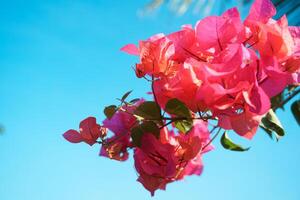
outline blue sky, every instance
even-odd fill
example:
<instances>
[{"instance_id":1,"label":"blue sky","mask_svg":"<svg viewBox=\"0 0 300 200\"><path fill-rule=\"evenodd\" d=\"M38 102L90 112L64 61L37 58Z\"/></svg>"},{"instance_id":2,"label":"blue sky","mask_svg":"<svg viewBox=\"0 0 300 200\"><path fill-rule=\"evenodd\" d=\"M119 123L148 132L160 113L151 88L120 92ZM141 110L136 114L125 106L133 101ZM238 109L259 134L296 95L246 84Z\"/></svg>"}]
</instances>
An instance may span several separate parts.
<instances>
[{"instance_id":1,"label":"blue sky","mask_svg":"<svg viewBox=\"0 0 300 200\"><path fill-rule=\"evenodd\" d=\"M136 78L131 68L137 59L120 52L119 48L128 43L133 43L159 32L168 33L179 29L181 24L194 24L201 16L189 14L177 18L164 8L150 16L140 18L136 12L145 5L147 1L62 0L1 1L0 18L0 123L5 126L5 133L0 136L0 200L112 200L129 199L138 200L151 199L149 194L137 181L132 159L124 163L109 160L98 156L99 146L90 147L84 144L73 145L65 141L61 135L70 128L77 128L80 121L88 116L96 116L100 122L103 117L102 110L105 105L117 102L113 100L132 88L134 97L146 96L149 86L145 81ZM171 199L175 200L184 199L261 200L300 200L299 186L300 168L299 127L293 119L287 106L287 112L277 112L288 134L279 142L271 141L264 132L259 131L254 139L250 142L231 134L232 138L246 146L252 146L251 151L244 153L229 152L221 148L218 141L215 142L216 150L204 156L205 170L201 177L190 177L183 181L168 185L166 193L160 190L152 200Z\"/></svg>"}]
</instances>

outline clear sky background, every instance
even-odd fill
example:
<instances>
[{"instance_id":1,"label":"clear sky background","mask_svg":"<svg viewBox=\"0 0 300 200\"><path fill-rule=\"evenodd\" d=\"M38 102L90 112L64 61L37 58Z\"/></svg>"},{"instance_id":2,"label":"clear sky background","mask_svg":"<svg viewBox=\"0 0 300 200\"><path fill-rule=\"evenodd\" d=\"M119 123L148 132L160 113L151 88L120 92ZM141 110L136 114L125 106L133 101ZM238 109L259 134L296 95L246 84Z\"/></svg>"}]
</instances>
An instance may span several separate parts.
<instances>
[{"instance_id":1,"label":"clear sky background","mask_svg":"<svg viewBox=\"0 0 300 200\"><path fill-rule=\"evenodd\" d=\"M116 102L115 98L119 97L127 91L133 89L133 96L138 97L142 96L147 97L146 93L150 86L143 80L136 78L131 68L138 59L120 52L119 48L128 43L133 43L159 32L167 33L178 30L182 24L194 24L203 16L188 14L182 17L176 17L164 7L150 16L140 18L136 12L145 5L147 1L127 0L93 0L26 0L13 0L0 2L0 124L5 125L5 132L0 137L0 200L118 200L122 199L143 200L151 200L150 194L136 181L137 176L131 159L124 163L120 163L98 156L99 146L90 147L84 144L71 144L64 140L61 135L70 128L77 128L80 121L88 116L96 116L100 122L104 117L102 111L104 106ZM252 146L251 150L245 153L228 152L220 147L219 140L215 141L216 150L204 156L205 170L201 177L189 177L184 181L169 184L166 192L158 191L153 200L171 199L176 200L188 199L239 200L300 200L300 131L287 106L287 112L278 111L278 114L287 132L286 136L279 142L272 141L260 130L252 141L248 141L231 134L232 138L245 146Z\"/></svg>"}]
</instances>

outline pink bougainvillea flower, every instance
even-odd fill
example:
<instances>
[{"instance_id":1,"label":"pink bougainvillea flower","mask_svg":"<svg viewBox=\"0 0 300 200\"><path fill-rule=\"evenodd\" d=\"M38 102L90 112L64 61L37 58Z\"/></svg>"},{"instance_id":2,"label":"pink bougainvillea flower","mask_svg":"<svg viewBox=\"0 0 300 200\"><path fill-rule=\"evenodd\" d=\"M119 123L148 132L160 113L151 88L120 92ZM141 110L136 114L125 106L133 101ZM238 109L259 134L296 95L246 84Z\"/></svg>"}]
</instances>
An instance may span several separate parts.
<instances>
[{"instance_id":1,"label":"pink bougainvillea flower","mask_svg":"<svg viewBox=\"0 0 300 200\"><path fill-rule=\"evenodd\" d=\"M155 190L160 189L165 189L167 183L172 182L173 177L175 177L176 173L176 160L174 155L175 147L169 144L163 144L158 140L151 134L144 134L141 143L141 148L136 148L134 153L135 167L139 175L138 181L142 183L145 188L150 191L153 197Z\"/></svg>"},{"instance_id":2,"label":"pink bougainvillea flower","mask_svg":"<svg viewBox=\"0 0 300 200\"><path fill-rule=\"evenodd\" d=\"M217 52L221 51L226 48L228 44L239 42L244 39L245 35L245 30L240 17L239 13L236 8L232 8L224 13L222 16L213 16L207 17L197 23L195 28L196 32L197 39L199 43L201 49L206 50L212 48Z\"/></svg>"},{"instance_id":3,"label":"pink bougainvillea flower","mask_svg":"<svg viewBox=\"0 0 300 200\"><path fill-rule=\"evenodd\" d=\"M252 93L257 86L257 82L256 78L257 72L257 58L254 52L245 48L243 45L233 45L229 45L224 51L227 54L219 56L214 60L212 64L206 63L195 63L192 65L198 65L196 72L198 78L203 82L202 86L198 88L197 97L198 101L205 105L199 105L199 107L210 108L211 110L220 109L226 109L232 106L236 103L240 104L249 103L249 105L255 108L260 106L252 103L259 103L247 101L244 97L248 97L247 93ZM258 113L266 112L265 108L262 112L260 110ZM228 53L232 53L233 55L228 55Z\"/></svg>"},{"instance_id":4,"label":"pink bougainvillea flower","mask_svg":"<svg viewBox=\"0 0 300 200\"><path fill-rule=\"evenodd\" d=\"M269 19L273 17L276 13L276 9L271 0L255 0L251 7L249 14L249 15L246 20L247 21L259 21L263 23L267 23Z\"/></svg>"},{"instance_id":5,"label":"pink bougainvillea flower","mask_svg":"<svg viewBox=\"0 0 300 200\"><path fill-rule=\"evenodd\" d=\"M264 69L263 70L263 73L261 75L259 79L259 84L270 98L277 95L278 94L288 85L289 79L291 75L289 72L285 72L281 70L281 66L277 59L274 57L262 57L260 64L260 68Z\"/></svg>"},{"instance_id":6,"label":"pink bougainvillea flower","mask_svg":"<svg viewBox=\"0 0 300 200\"><path fill-rule=\"evenodd\" d=\"M92 145L96 143L98 138L100 137L101 138L105 137L107 132L107 129L103 127L96 123L96 118L92 117L88 117L80 123L79 130L79 132L73 129L69 130L63 134L63 137L67 140L72 143L75 143L84 142L90 145Z\"/></svg>"},{"instance_id":7,"label":"pink bougainvillea flower","mask_svg":"<svg viewBox=\"0 0 300 200\"><path fill-rule=\"evenodd\" d=\"M257 49L261 55L266 56L275 56L279 59L283 59L283 58L292 54L293 40L288 28L286 18L287 17L283 16L280 21L277 21L270 19L267 24L262 24L256 21L249 25L251 29L251 27L255 27L252 33L253 35L253 39L249 40L249 45L253 46L253 48ZM283 21L286 21L284 24Z\"/></svg>"},{"instance_id":8,"label":"pink bougainvillea flower","mask_svg":"<svg viewBox=\"0 0 300 200\"><path fill-rule=\"evenodd\" d=\"M194 175L200 175L203 169L202 154L213 149L213 148L209 143L210 139L209 136L209 132L207 128L207 123L201 120L197 120L189 134L185 135L181 133L179 135L175 135L173 131L171 131L166 128L162 129L160 139L157 139L153 134L147 133L142 137L141 147L135 149L134 157L136 170L139 174L138 181L142 183L145 188L150 191L153 196L157 189L165 190L167 184L177 180L182 180L185 176Z\"/></svg>"},{"instance_id":9,"label":"pink bougainvillea flower","mask_svg":"<svg viewBox=\"0 0 300 200\"><path fill-rule=\"evenodd\" d=\"M142 77L146 75L146 74L150 75L154 75L156 76L162 73L163 74L168 73L168 70L171 68L172 62L170 59L173 55L175 50L174 51L174 46L172 42L162 34L152 37L145 41L139 41L139 48L134 49L134 44L127 45L120 50L122 50L128 53L136 55L137 51L140 57L140 63L136 65L136 73L138 77Z\"/></svg>"},{"instance_id":10,"label":"pink bougainvillea flower","mask_svg":"<svg viewBox=\"0 0 300 200\"><path fill-rule=\"evenodd\" d=\"M202 156L214 148L210 136L215 128L235 131L240 136L251 140L256 133L262 119L271 109L271 98L283 92L288 85L300 85L300 28L288 26L287 16L283 16L277 20L271 18L276 15L276 9L270 0L255 0L245 21L241 20L239 12L236 8L229 9L220 16L210 16L198 21L195 27L188 25L183 25L181 30L166 35L162 34L155 35L146 40L139 41L138 46L131 44L124 46L121 50L139 57L135 70L137 77L146 79L151 83L152 89L149 93L155 101L139 108L140 113L149 114L149 117L139 117L134 114L137 107L145 100L133 100L128 103L124 101L129 93L125 94L122 98L122 103L112 117L103 121L103 126L98 125L95 118L90 117L80 122L80 131L70 130L62 135L72 143L84 142L90 145L101 143L100 156L124 162L129 156L128 149L134 149L134 163L138 176L138 180L153 196L156 190L165 190L167 184L183 179L188 176L201 174L203 170ZM189 132L183 133L174 124L182 120L192 122ZM174 108L174 114L166 104L171 99L176 99L182 102L186 108L181 104ZM161 131L159 135L151 133L153 127L144 122L149 122ZM217 124L210 133L208 126L211 120L216 120ZM134 132L131 128L142 124L146 126L140 126L140 132ZM155 102L160 106L159 110L151 108ZM180 116L187 113L187 118ZM141 143L136 143L136 138Z\"/></svg>"},{"instance_id":11,"label":"pink bougainvillea flower","mask_svg":"<svg viewBox=\"0 0 300 200\"><path fill-rule=\"evenodd\" d=\"M182 158L187 161L192 159L196 157L200 152L203 153L207 152L213 149L213 145L208 145L206 148L205 146L209 143L210 139L210 135L209 131L207 127L207 122L205 122L201 120L195 120L193 124L193 128L187 133L189 134L181 134L175 138L178 140L180 147L181 145L181 149L180 151L183 157Z\"/></svg>"},{"instance_id":12,"label":"pink bougainvillea flower","mask_svg":"<svg viewBox=\"0 0 300 200\"><path fill-rule=\"evenodd\" d=\"M198 88L202 83L196 76L193 66L188 63L184 63L184 65L180 66L180 69L174 73L174 75L166 77L162 77L161 79L154 81L154 89L158 102L161 107L165 107L166 103L172 98L176 98L183 102L192 110L197 111L197 106L195 96Z\"/></svg>"},{"instance_id":13,"label":"pink bougainvillea flower","mask_svg":"<svg viewBox=\"0 0 300 200\"><path fill-rule=\"evenodd\" d=\"M178 142L180 146L178 146L176 154L178 158L179 164L178 170L176 178L178 180L182 179L186 176L195 175L201 175L202 171L203 171L202 154L211 151L214 147L210 143L210 134L208 130L207 123L201 120L195 120L193 127L187 135L181 134L176 137Z\"/></svg>"},{"instance_id":14,"label":"pink bougainvillea flower","mask_svg":"<svg viewBox=\"0 0 300 200\"><path fill-rule=\"evenodd\" d=\"M124 161L128 159L128 154L127 149L131 146L130 137L130 133L131 129L137 122L136 118L132 114L138 105L142 103L145 100L141 100L132 105L125 105L115 113L111 119L105 119L103 122L103 126L112 132L114 134L110 138L106 138L103 142L100 152L100 156L108 157L108 158L120 161Z\"/></svg>"},{"instance_id":15,"label":"pink bougainvillea flower","mask_svg":"<svg viewBox=\"0 0 300 200\"><path fill-rule=\"evenodd\" d=\"M120 49L120 50L125 52L129 54L138 56L139 55L139 51L137 47L133 44L128 44L126 45Z\"/></svg>"},{"instance_id":16,"label":"pink bougainvillea flower","mask_svg":"<svg viewBox=\"0 0 300 200\"><path fill-rule=\"evenodd\" d=\"M258 81L260 86L262 87L269 97L277 96L288 84L299 84L299 65L300 61L299 50L299 42L300 38L299 29L296 27L289 27L286 16L281 17L278 21L271 19L276 13L276 9L270 0L256 0L252 6L249 15L245 21L245 25L251 30L251 36L246 42L253 48L259 51L261 57L259 66L260 70Z\"/></svg>"},{"instance_id":17,"label":"pink bougainvillea flower","mask_svg":"<svg viewBox=\"0 0 300 200\"><path fill-rule=\"evenodd\" d=\"M251 30L251 35L247 41L249 45L258 50L261 55L266 56L275 56L279 59L283 59L287 56L291 55L293 50L294 44L293 38L291 33L289 30L288 24L286 16L281 17L278 21L271 19L276 14L276 10L274 6L270 0L256 0L253 5L251 9L249 15L245 21L245 25Z\"/></svg>"},{"instance_id":18,"label":"pink bougainvillea flower","mask_svg":"<svg viewBox=\"0 0 300 200\"><path fill-rule=\"evenodd\" d=\"M130 144L129 143L129 138L125 136L118 138L116 137L110 138L105 141L105 143L102 143L102 145L99 156L102 156L119 161L126 161L128 158L129 154L127 150Z\"/></svg>"},{"instance_id":19,"label":"pink bougainvillea flower","mask_svg":"<svg viewBox=\"0 0 300 200\"><path fill-rule=\"evenodd\" d=\"M218 125L223 128L229 130L233 130L239 135L248 139L252 139L254 135L255 135L263 115L258 115L251 112L246 108L246 109L239 111L242 113L233 112L232 110L228 110L227 113L222 114L218 115L219 118Z\"/></svg>"},{"instance_id":20,"label":"pink bougainvillea flower","mask_svg":"<svg viewBox=\"0 0 300 200\"><path fill-rule=\"evenodd\" d=\"M195 33L193 29L189 26L184 26L182 30L168 35L159 34L149 38L148 40L138 42L140 43L138 48L131 44L124 46L121 50L134 55L139 55L140 59L140 63L136 64L136 73L138 77L142 77L148 75L158 77L165 76L171 74L178 69L178 65L184 61L187 56L194 55L190 51L196 48L195 41Z\"/></svg>"}]
</instances>

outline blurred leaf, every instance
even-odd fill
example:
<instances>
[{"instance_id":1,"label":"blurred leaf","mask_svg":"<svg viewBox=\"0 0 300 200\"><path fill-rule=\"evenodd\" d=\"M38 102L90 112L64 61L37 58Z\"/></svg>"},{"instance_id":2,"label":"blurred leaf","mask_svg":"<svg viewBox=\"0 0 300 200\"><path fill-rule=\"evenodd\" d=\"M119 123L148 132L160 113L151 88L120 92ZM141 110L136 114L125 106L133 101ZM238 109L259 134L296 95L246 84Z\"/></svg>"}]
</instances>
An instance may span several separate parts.
<instances>
[{"instance_id":1,"label":"blurred leaf","mask_svg":"<svg viewBox=\"0 0 300 200\"><path fill-rule=\"evenodd\" d=\"M154 135L157 138L159 138L160 133L160 129L158 127L154 122L150 121L146 121L141 124L132 128L131 131L131 136L133 145L139 147L141 146L141 141L142 137L145 133L149 133Z\"/></svg>"},{"instance_id":2,"label":"blurred leaf","mask_svg":"<svg viewBox=\"0 0 300 200\"><path fill-rule=\"evenodd\" d=\"M160 121L161 119L160 109L159 105L155 102L151 101L145 101L147 102L143 102L142 104L138 106L134 112L134 114L135 114L148 120L156 120Z\"/></svg>"},{"instance_id":3,"label":"blurred leaf","mask_svg":"<svg viewBox=\"0 0 300 200\"><path fill-rule=\"evenodd\" d=\"M181 131L181 132L186 133L192 128L193 124L193 122L190 110L187 108L185 104L177 99L172 99L168 101L165 107L165 111L172 115L174 115L178 118L186 118L184 119L179 119L175 121L174 120L175 127Z\"/></svg>"},{"instance_id":4,"label":"blurred leaf","mask_svg":"<svg viewBox=\"0 0 300 200\"><path fill-rule=\"evenodd\" d=\"M183 15L188 9L190 6L192 2L192 0L182 0L182 2L177 8L177 12L179 15Z\"/></svg>"},{"instance_id":5,"label":"blurred leaf","mask_svg":"<svg viewBox=\"0 0 300 200\"><path fill-rule=\"evenodd\" d=\"M224 148L232 151L247 151L251 148L250 147L246 148L243 147L237 144L236 144L233 142L232 141L228 136L226 132L227 131L225 131L221 138L221 143Z\"/></svg>"},{"instance_id":6,"label":"blurred leaf","mask_svg":"<svg viewBox=\"0 0 300 200\"><path fill-rule=\"evenodd\" d=\"M5 130L4 126L0 125L0 134L3 134Z\"/></svg>"},{"instance_id":7,"label":"blurred leaf","mask_svg":"<svg viewBox=\"0 0 300 200\"><path fill-rule=\"evenodd\" d=\"M293 102L291 106L291 110L299 126L300 124L300 100L296 100L298 101Z\"/></svg>"},{"instance_id":8,"label":"blurred leaf","mask_svg":"<svg viewBox=\"0 0 300 200\"><path fill-rule=\"evenodd\" d=\"M154 11L155 10L159 8L163 5L167 4L171 11L178 15L182 15L186 13L188 9L193 8L193 12L198 15L200 12L205 15L207 15L215 8L219 8L219 12L220 14L224 12L226 8L226 3L230 3L230 0L215 1L211 0L159 0L151 0L146 6L144 10L148 12ZM241 0L237 2L239 5L243 5L252 2L249 0Z\"/></svg>"},{"instance_id":9,"label":"blurred leaf","mask_svg":"<svg viewBox=\"0 0 300 200\"><path fill-rule=\"evenodd\" d=\"M260 126L264 128L267 132L269 135L271 131L273 133L274 133L277 140L278 140L285 135L285 132L280 122L275 113L271 108L270 111L262 118Z\"/></svg>"},{"instance_id":10,"label":"blurred leaf","mask_svg":"<svg viewBox=\"0 0 300 200\"><path fill-rule=\"evenodd\" d=\"M104 113L108 119L111 119L116 112L117 110L117 106L113 105L109 105L111 106L105 107L104 112Z\"/></svg>"},{"instance_id":11,"label":"blurred leaf","mask_svg":"<svg viewBox=\"0 0 300 200\"><path fill-rule=\"evenodd\" d=\"M146 11L152 11L156 9L161 6L164 2L164 0L153 0L148 4L146 6Z\"/></svg>"}]
</instances>

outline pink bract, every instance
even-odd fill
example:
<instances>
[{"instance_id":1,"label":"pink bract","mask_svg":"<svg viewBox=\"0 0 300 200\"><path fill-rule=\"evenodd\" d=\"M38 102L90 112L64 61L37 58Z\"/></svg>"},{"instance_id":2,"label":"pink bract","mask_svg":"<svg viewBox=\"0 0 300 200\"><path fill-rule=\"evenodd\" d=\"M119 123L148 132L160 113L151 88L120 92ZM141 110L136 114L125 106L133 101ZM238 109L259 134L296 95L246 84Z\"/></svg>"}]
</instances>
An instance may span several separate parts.
<instances>
[{"instance_id":1,"label":"pink bract","mask_svg":"<svg viewBox=\"0 0 300 200\"><path fill-rule=\"evenodd\" d=\"M173 131L166 128L162 129L160 139L157 139L153 134L149 133L144 134L140 147L136 148L134 154L135 166L139 176L138 181L142 183L145 188L151 192L152 196L157 189L165 190L167 184L182 179L186 176L195 175L200 175L203 169L202 154L213 149L209 142L210 141L208 128L207 127L207 123L201 120L196 120L193 128L187 136L182 133L175 135Z\"/></svg>"},{"instance_id":2,"label":"pink bract","mask_svg":"<svg viewBox=\"0 0 300 200\"><path fill-rule=\"evenodd\" d=\"M80 123L79 128L79 132L75 130L72 130L72 129L64 133L63 136L65 139L72 143L75 143L84 142L90 145L92 145L96 143L98 138L106 136L107 130L103 127L96 123L96 118L92 117L88 117Z\"/></svg>"}]
</instances>

